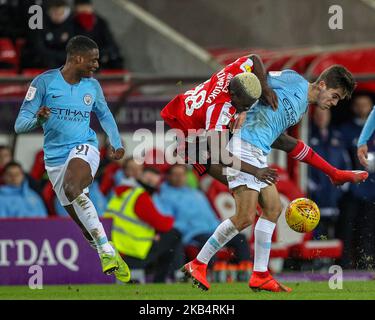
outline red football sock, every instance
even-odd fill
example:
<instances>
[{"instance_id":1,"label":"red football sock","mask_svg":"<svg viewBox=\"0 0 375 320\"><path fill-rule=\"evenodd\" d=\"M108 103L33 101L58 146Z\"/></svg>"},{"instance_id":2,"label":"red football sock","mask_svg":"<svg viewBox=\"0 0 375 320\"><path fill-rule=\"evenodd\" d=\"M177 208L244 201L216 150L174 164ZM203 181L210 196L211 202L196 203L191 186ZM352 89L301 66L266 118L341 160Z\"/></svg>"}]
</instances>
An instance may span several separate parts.
<instances>
[{"instance_id":1,"label":"red football sock","mask_svg":"<svg viewBox=\"0 0 375 320\"><path fill-rule=\"evenodd\" d=\"M337 169L331 165L321 157L302 141L298 140L297 144L292 151L287 154L294 159L307 163L315 168L320 170L329 176L332 177Z\"/></svg>"},{"instance_id":2,"label":"red football sock","mask_svg":"<svg viewBox=\"0 0 375 320\"><path fill-rule=\"evenodd\" d=\"M264 278L268 277L270 274L268 270L264 272L254 271L253 270L253 274L259 277Z\"/></svg>"},{"instance_id":3,"label":"red football sock","mask_svg":"<svg viewBox=\"0 0 375 320\"><path fill-rule=\"evenodd\" d=\"M204 265L206 264L200 261L196 258L194 260L194 264L195 263L199 265Z\"/></svg>"}]
</instances>

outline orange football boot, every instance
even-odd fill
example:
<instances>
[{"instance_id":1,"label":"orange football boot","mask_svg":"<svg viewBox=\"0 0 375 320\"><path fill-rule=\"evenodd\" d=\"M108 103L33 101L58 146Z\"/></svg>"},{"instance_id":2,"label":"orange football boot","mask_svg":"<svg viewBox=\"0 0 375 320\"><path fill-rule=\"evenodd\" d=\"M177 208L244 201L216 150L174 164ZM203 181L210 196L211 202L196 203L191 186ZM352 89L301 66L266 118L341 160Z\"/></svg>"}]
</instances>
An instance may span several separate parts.
<instances>
[{"instance_id":1,"label":"orange football boot","mask_svg":"<svg viewBox=\"0 0 375 320\"><path fill-rule=\"evenodd\" d=\"M269 272L258 272L254 271L249 281L249 286L254 292L258 292L262 290L274 292L290 292L293 290L292 289L282 284L275 280Z\"/></svg>"},{"instance_id":2,"label":"orange football boot","mask_svg":"<svg viewBox=\"0 0 375 320\"><path fill-rule=\"evenodd\" d=\"M357 183L364 182L368 177L368 172L359 170L341 170L337 169L333 175L334 176L330 177L331 182L335 185L341 185L347 182Z\"/></svg>"},{"instance_id":3,"label":"orange football boot","mask_svg":"<svg viewBox=\"0 0 375 320\"><path fill-rule=\"evenodd\" d=\"M185 275L186 276L192 279L193 279L193 284L203 290L206 291L210 288L210 285L207 280L206 275L207 269L207 265L200 262L196 259L194 259L182 267L181 270Z\"/></svg>"}]
</instances>

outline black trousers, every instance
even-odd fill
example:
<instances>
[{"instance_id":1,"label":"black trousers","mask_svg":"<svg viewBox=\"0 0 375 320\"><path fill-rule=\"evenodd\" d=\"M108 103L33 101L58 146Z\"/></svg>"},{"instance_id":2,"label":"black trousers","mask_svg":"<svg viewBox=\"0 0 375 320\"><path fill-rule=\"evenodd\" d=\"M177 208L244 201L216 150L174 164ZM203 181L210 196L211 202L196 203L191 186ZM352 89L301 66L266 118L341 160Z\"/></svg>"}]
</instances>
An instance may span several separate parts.
<instances>
[{"instance_id":1,"label":"black trousers","mask_svg":"<svg viewBox=\"0 0 375 320\"><path fill-rule=\"evenodd\" d=\"M349 194L342 201L340 205L340 213L337 226L337 232L336 236L343 241L344 246L344 250L342 258L339 262L343 268L352 269L373 269L375 266L375 205L374 200L364 199L357 198Z\"/></svg>"},{"instance_id":2,"label":"black trousers","mask_svg":"<svg viewBox=\"0 0 375 320\"><path fill-rule=\"evenodd\" d=\"M145 269L147 274L154 274L153 282L165 282L168 276L173 277L173 272L183 265L183 256L184 258L183 247L181 241L181 235L179 231L175 229L172 229L168 232L159 234L160 238L158 240L154 240L148 256L144 260L128 256L124 256L125 261L131 269Z\"/></svg>"}]
</instances>

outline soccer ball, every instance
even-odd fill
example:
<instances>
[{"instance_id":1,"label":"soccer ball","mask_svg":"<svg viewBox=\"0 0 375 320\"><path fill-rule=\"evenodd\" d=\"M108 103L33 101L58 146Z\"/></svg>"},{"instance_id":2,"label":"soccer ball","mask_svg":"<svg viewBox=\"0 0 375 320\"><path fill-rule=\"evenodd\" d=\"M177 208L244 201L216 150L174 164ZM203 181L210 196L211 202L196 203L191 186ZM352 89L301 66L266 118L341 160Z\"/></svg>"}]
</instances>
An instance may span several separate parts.
<instances>
[{"instance_id":1,"label":"soccer ball","mask_svg":"<svg viewBox=\"0 0 375 320\"><path fill-rule=\"evenodd\" d=\"M290 202L285 212L286 221L290 228L297 232L302 233L312 232L318 224L320 220L320 211L316 203L310 199L304 198L299 198Z\"/></svg>"}]
</instances>

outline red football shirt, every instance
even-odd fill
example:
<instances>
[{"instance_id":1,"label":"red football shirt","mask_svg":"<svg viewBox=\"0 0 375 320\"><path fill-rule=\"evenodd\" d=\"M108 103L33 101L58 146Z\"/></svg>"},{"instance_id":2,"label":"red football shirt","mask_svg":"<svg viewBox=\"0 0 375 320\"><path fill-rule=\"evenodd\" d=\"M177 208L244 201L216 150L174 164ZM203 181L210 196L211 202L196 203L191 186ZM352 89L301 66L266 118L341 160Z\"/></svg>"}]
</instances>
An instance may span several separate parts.
<instances>
[{"instance_id":1,"label":"red football shirt","mask_svg":"<svg viewBox=\"0 0 375 320\"><path fill-rule=\"evenodd\" d=\"M243 72L252 72L253 61L246 56L238 59L213 75L210 79L191 90L177 96L170 102L165 107L161 112L162 117L170 127L181 129L186 135L188 129L200 130L198 129L221 131L226 128L236 113L236 109L232 105L228 87L231 79L236 75Z\"/></svg>"}]
</instances>

